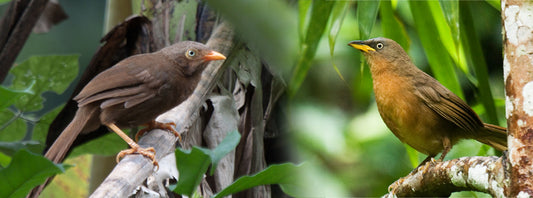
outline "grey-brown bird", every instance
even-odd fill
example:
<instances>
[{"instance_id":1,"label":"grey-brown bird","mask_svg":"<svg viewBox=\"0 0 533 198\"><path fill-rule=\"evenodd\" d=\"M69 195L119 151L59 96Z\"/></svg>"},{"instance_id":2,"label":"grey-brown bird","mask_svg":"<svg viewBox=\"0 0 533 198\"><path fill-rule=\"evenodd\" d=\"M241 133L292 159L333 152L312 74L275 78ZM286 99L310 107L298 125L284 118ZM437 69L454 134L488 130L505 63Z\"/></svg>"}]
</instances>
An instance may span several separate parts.
<instances>
[{"instance_id":1,"label":"grey-brown bird","mask_svg":"<svg viewBox=\"0 0 533 198\"><path fill-rule=\"evenodd\" d=\"M369 65L373 81L373 86L378 110L383 120L390 130L402 141L420 152L429 155L423 163L442 152L440 160L444 158L453 145L462 139L473 139L491 146L499 150L507 150L507 137L506 128L483 123L475 112L462 100L432 77L416 67L401 46L391 39L383 38L375 38L363 41L352 41L348 45L363 52Z\"/></svg>"},{"instance_id":2,"label":"grey-brown bird","mask_svg":"<svg viewBox=\"0 0 533 198\"><path fill-rule=\"evenodd\" d=\"M73 119L44 155L55 163L61 162L78 134L93 131L101 125L105 125L125 140L131 148L120 152L117 159L126 154L138 153L148 157L157 165L154 156L155 152L153 148L142 148L124 133L120 128L127 128L145 124L149 125L149 128L160 128L169 129L177 134L168 124L159 123L154 121L157 116L178 105L189 97L199 82L202 72L209 61L226 59L224 55L209 49L205 44L189 41L185 41L170 46L153 53L136 55L125 59L94 77L81 91L74 99L78 102L78 109Z\"/></svg>"}]
</instances>

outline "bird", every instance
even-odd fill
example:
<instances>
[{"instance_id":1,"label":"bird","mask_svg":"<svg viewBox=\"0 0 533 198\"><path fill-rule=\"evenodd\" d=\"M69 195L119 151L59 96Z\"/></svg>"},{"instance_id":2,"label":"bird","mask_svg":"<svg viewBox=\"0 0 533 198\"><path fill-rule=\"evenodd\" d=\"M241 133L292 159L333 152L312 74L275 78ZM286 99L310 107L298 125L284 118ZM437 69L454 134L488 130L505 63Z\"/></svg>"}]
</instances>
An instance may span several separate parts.
<instances>
[{"instance_id":1,"label":"bird","mask_svg":"<svg viewBox=\"0 0 533 198\"><path fill-rule=\"evenodd\" d=\"M95 76L74 98L78 105L78 109L74 117L45 154L45 157L56 163L60 163L65 157L70 147L78 135L91 132L103 125L108 127L126 141L131 148L120 152L117 156L117 162L124 155L137 153L147 157L157 166L155 158L155 151L152 147L142 148L124 133L121 129L145 125L149 126L146 130L155 128L168 129L176 135L180 135L170 126L175 123L161 123L154 121L157 116L180 104L192 94L200 79L202 72L209 61L227 59L224 55L219 52L212 50L204 44L192 41L182 41L155 52L131 56Z\"/></svg>"},{"instance_id":2,"label":"bird","mask_svg":"<svg viewBox=\"0 0 533 198\"><path fill-rule=\"evenodd\" d=\"M383 121L398 139L420 152L429 155L419 166L434 158L438 153L442 153L438 161L442 161L451 148L461 139L474 139L502 151L507 150L507 129L499 126L483 123L477 114L460 98L432 77L415 66L403 48L393 40L386 38L380 37L366 40L355 40L348 43L348 45L362 52L369 65L373 84L373 89L378 110Z\"/></svg>"}]
</instances>

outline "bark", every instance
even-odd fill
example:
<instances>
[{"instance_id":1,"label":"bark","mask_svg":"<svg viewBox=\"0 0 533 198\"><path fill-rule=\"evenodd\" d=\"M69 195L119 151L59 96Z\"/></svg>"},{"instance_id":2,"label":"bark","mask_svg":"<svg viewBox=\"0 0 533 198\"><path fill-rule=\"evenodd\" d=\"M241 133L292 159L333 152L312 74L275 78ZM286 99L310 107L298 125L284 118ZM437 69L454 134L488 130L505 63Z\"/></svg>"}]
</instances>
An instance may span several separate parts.
<instances>
[{"instance_id":1,"label":"bark","mask_svg":"<svg viewBox=\"0 0 533 198\"><path fill-rule=\"evenodd\" d=\"M504 38L504 76L506 92L506 115L508 126L509 135L508 139L509 145L509 162L511 167L510 174L510 187L507 193L509 197L526 196L530 197L533 196L533 162L531 156L533 156L533 115L533 6L533 2L529 1L511 0L503 0L501 4L502 8L502 15Z\"/></svg>"}]
</instances>

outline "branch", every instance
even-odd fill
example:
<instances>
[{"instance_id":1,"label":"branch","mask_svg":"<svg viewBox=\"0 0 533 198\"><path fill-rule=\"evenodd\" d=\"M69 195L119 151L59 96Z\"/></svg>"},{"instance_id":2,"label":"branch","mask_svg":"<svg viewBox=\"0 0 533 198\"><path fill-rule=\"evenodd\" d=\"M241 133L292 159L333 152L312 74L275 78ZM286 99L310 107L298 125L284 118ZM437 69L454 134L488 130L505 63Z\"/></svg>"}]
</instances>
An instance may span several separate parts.
<instances>
[{"instance_id":1,"label":"branch","mask_svg":"<svg viewBox=\"0 0 533 198\"><path fill-rule=\"evenodd\" d=\"M12 66L16 58L30 34L39 17L45 8L49 0L32 0L30 1L12 1L8 10L0 23L0 84L5 78L9 70Z\"/></svg>"},{"instance_id":2,"label":"branch","mask_svg":"<svg viewBox=\"0 0 533 198\"><path fill-rule=\"evenodd\" d=\"M127 197L134 193L135 188L139 186L153 173L154 167L149 159L140 155L127 155L117 165L110 174L90 197ZM224 65L220 62L211 62L204 71L201 79L193 94L182 104L168 112L160 116L157 120L161 122L174 122L176 125L176 130L180 132L188 131L188 129L197 117L196 113L205 100L208 94L215 85L218 78L224 71ZM143 147L153 147L156 151L156 159L158 160L167 155L173 153L177 139L174 135L163 130L155 129L148 133L139 140L139 145ZM229 54L233 43L233 33L228 24L222 23L215 31L207 43L211 48L224 54Z\"/></svg>"},{"instance_id":3,"label":"branch","mask_svg":"<svg viewBox=\"0 0 533 198\"><path fill-rule=\"evenodd\" d=\"M462 157L462 158L441 162L429 162L415 170L405 177L398 180L389 186L389 193L382 197L404 197L427 196L448 197L452 192L463 191L476 191L488 193L495 197L504 197L504 190L506 187L501 185L506 184L504 175L505 165L504 157Z\"/></svg>"}]
</instances>

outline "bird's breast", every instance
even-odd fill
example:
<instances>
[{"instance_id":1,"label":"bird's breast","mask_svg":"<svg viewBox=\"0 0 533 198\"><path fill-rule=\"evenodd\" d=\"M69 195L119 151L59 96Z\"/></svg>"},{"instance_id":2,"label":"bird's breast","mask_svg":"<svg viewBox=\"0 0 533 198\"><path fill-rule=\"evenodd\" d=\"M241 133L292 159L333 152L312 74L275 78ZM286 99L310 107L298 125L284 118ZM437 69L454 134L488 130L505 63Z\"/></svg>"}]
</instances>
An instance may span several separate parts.
<instances>
[{"instance_id":1,"label":"bird's breast","mask_svg":"<svg viewBox=\"0 0 533 198\"><path fill-rule=\"evenodd\" d=\"M442 141L443 137L437 132L431 129L438 126L437 120L439 119L436 114L419 99L414 93L414 87L410 78L391 74L381 74L373 77L373 84L376 101L380 115L388 127L402 142L406 143L420 152L427 154L436 154L443 150Z\"/></svg>"}]
</instances>

